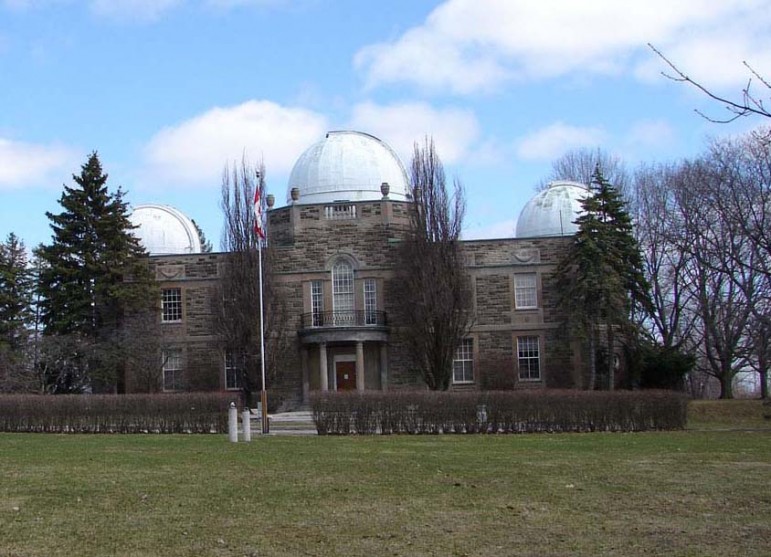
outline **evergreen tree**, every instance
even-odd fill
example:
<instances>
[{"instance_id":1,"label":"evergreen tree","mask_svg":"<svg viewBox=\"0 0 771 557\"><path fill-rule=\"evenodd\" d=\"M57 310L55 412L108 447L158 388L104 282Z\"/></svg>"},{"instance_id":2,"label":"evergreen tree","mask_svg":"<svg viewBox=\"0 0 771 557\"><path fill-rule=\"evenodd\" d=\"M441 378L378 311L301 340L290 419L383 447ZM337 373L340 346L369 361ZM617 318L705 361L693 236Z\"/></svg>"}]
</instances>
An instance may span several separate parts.
<instances>
[{"instance_id":1,"label":"evergreen tree","mask_svg":"<svg viewBox=\"0 0 771 557\"><path fill-rule=\"evenodd\" d=\"M15 234L10 233L5 242L0 243L0 391L26 390L30 375L28 362L26 356L29 346L30 327L32 322L32 311L33 285L32 272L28 264L28 258L24 244Z\"/></svg>"},{"instance_id":2,"label":"evergreen tree","mask_svg":"<svg viewBox=\"0 0 771 557\"><path fill-rule=\"evenodd\" d=\"M152 284L144 262L145 252L131 232L134 227L128 219L127 204L120 189L112 195L107 188L107 175L103 173L98 156L94 151L82 167L80 175L73 175L74 187L65 186L60 201L63 210L60 214L47 213L53 232L53 243L41 247L38 252L42 265L39 279L41 319L45 336L67 337L65 344L78 347L64 367L68 370L63 376L55 372L59 384L54 391L75 391L89 388L100 390L114 387L120 376L121 357L119 332L128 314L148 307L155 301Z\"/></svg>"},{"instance_id":3,"label":"evergreen tree","mask_svg":"<svg viewBox=\"0 0 771 557\"><path fill-rule=\"evenodd\" d=\"M607 387L614 388L614 364L613 349L616 331L632 332L630 314L633 306L648 308L648 286L643 274L642 258L632 229L632 223L624 201L617 189L606 180L598 166L594 172L591 185L592 194L582 201L582 214L575 221L579 229L567 255L558 268L561 302L567 310L570 324L575 331L589 340L590 374L588 389L594 389L597 374L596 357L600 328L606 332L607 356L604 360L607 367Z\"/></svg>"},{"instance_id":4,"label":"evergreen tree","mask_svg":"<svg viewBox=\"0 0 771 557\"><path fill-rule=\"evenodd\" d=\"M205 234L202 229L194 219L192 219L192 223L194 226L198 235L201 246L201 251L204 253L212 253L213 249L211 242L207 238Z\"/></svg>"}]
</instances>

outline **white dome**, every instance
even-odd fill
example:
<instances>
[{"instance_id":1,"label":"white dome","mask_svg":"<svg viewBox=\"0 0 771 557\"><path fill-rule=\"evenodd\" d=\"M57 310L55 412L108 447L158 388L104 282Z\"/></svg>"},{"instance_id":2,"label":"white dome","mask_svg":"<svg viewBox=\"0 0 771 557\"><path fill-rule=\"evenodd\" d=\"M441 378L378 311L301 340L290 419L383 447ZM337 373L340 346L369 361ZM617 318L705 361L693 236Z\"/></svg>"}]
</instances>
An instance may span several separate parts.
<instances>
[{"instance_id":1,"label":"white dome","mask_svg":"<svg viewBox=\"0 0 771 557\"><path fill-rule=\"evenodd\" d=\"M135 207L128 219L137 227L133 232L147 252L152 255L184 254L197 253L201 252L200 238L193 222L181 212L169 206L152 204L146 204Z\"/></svg>"},{"instance_id":2,"label":"white dome","mask_svg":"<svg viewBox=\"0 0 771 557\"><path fill-rule=\"evenodd\" d=\"M389 198L393 200L407 200L409 191L408 180L403 166L397 155L388 145L371 135L354 131L332 131L322 140L308 148L298 159L291 172L287 189L287 203L291 203L291 190L296 187L300 193L298 202L302 204L327 203L338 201L365 201L382 199L381 184L386 181L390 187Z\"/></svg>"},{"instance_id":3,"label":"white dome","mask_svg":"<svg viewBox=\"0 0 771 557\"><path fill-rule=\"evenodd\" d=\"M529 201L521 211L517 222L516 237L562 236L575 234L579 228L574 222L582 210L581 201L588 196L590 190L584 185L576 182L564 181L550 182L548 188L540 192Z\"/></svg>"}]
</instances>

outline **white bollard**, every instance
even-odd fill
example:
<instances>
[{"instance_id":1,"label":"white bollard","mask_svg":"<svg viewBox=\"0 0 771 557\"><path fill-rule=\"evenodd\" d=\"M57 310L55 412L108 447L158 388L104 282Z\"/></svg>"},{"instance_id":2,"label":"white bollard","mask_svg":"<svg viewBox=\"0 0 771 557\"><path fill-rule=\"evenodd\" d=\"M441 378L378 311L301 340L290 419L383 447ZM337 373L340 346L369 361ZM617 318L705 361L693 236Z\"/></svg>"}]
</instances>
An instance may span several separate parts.
<instances>
[{"instance_id":1,"label":"white bollard","mask_svg":"<svg viewBox=\"0 0 771 557\"><path fill-rule=\"evenodd\" d=\"M231 402L229 408L228 425L229 437L229 441L235 443L238 441L238 426L237 422L238 414L236 406L234 402Z\"/></svg>"},{"instance_id":2,"label":"white bollard","mask_svg":"<svg viewBox=\"0 0 771 557\"><path fill-rule=\"evenodd\" d=\"M251 415L250 411L247 407L242 412L242 419L243 441L246 442L251 442L251 422L250 424Z\"/></svg>"}]
</instances>

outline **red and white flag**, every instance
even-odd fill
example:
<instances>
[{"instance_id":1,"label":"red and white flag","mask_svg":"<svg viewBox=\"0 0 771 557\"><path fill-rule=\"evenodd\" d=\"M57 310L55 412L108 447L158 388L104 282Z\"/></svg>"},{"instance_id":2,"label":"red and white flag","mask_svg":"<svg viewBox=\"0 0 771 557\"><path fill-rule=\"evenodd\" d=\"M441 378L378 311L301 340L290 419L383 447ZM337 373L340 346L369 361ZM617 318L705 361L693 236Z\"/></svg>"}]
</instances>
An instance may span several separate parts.
<instances>
[{"instance_id":1,"label":"red and white flag","mask_svg":"<svg viewBox=\"0 0 771 557\"><path fill-rule=\"evenodd\" d=\"M265 234L263 226L262 217L263 217L262 212L260 193L259 187L256 187L255 191L254 202L254 208L255 220L254 229L255 231L261 239L265 239Z\"/></svg>"}]
</instances>

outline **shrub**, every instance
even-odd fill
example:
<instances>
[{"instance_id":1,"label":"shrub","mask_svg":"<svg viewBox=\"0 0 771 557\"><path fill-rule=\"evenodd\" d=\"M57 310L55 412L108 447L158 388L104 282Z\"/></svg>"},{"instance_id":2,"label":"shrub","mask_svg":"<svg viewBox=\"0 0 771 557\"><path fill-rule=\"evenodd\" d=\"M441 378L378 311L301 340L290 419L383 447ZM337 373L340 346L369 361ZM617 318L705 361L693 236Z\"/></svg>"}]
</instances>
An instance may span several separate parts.
<instances>
[{"instance_id":1,"label":"shrub","mask_svg":"<svg viewBox=\"0 0 771 557\"><path fill-rule=\"evenodd\" d=\"M176 394L110 395L14 395L0 396L0 432L97 433L222 433L227 431L227 410L231 401L240 402L230 393L182 393Z\"/></svg>"},{"instance_id":2,"label":"shrub","mask_svg":"<svg viewBox=\"0 0 771 557\"><path fill-rule=\"evenodd\" d=\"M548 390L542 391L408 392L382 393L318 393L311 398L313 417L319 434L380 434L499 433L614 431L640 431L685 428L687 399L680 394L668 391L631 391L600 392Z\"/></svg>"}]
</instances>

